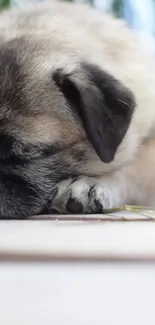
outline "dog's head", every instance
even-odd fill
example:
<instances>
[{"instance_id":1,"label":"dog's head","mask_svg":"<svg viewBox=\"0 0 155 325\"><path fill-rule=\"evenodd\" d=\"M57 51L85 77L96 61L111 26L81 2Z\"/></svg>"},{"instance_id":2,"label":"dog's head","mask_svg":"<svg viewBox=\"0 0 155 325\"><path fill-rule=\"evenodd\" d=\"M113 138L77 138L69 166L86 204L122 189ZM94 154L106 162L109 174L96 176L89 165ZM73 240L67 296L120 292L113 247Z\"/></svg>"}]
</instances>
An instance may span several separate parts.
<instances>
[{"instance_id":1,"label":"dog's head","mask_svg":"<svg viewBox=\"0 0 155 325\"><path fill-rule=\"evenodd\" d=\"M90 158L87 154L88 151L97 156L105 163L109 163L113 161L116 151L127 131L135 105L132 93L117 80L99 67L79 59L74 64L70 62L70 57L65 57L65 63L57 64L57 56L50 65L49 54L48 58L37 49L22 38L1 44L0 49L0 216L13 218L39 214L48 204L52 190L56 183L73 175L77 175Z\"/></svg>"}]
</instances>

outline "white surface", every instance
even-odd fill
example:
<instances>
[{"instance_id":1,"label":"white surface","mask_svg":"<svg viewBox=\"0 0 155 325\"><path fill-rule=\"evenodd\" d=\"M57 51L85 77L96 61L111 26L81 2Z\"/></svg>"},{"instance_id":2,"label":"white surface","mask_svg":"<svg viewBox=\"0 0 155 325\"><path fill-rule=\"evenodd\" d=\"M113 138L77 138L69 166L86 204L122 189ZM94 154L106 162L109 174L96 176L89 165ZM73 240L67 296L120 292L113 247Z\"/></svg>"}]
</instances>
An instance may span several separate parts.
<instances>
[{"instance_id":1,"label":"white surface","mask_svg":"<svg viewBox=\"0 0 155 325\"><path fill-rule=\"evenodd\" d=\"M122 255L129 256L138 254L141 256L146 255L155 257L155 222L111 222L71 222L49 221L0 221L0 253L14 253L47 254L62 255L68 254L79 255L83 256L87 255L91 256L97 254L102 256L113 255L117 256Z\"/></svg>"},{"instance_id":2,"label":"white surface","mask_svg":"<svg viewBox=\"0 0 155 325\"><path fill-rule=\"evenodd\" d=\"M111 255L118 258L117 263L108 263L104 262L96 263L41 263L0 263L0 325L155 325L155 315L154 311L155 301L155 263L119 263L119 257L123 255L128 256L155 256L155 222L149 222L120 222L67 222L45 221L0 221L0 255L6 253L15 254L45 254L83 256L100 255L104 257Z\"/></svg>"},{"instance_id":3,"label":"white surface","mask_svg":"<svg viewBox=\"0 0 155 325\"><path fill-rule=\"evenodd\" d=\"M7 264L0 267L0 324L3 325L155 325L155 315L154 311L155 303L155 266L149 266L141 265L137 266L123 265L85 265L70 264L66 265L62 264L34 265L11 265Z\"/></svg>"}]
</instances>

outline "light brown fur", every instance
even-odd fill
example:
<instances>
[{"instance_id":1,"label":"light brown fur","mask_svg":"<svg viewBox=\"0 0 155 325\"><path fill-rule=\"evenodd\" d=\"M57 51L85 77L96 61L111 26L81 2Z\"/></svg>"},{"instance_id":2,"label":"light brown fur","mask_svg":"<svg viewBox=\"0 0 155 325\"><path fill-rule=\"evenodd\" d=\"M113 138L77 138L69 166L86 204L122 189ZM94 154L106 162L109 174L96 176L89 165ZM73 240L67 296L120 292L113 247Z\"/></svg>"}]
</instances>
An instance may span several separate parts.
<instances>
[{"instance_id":1,"label":"light brown fur","mask_svg":"<svg viewBox=\"0 0 155 325\"><path fill-rule=\"evenodd\" d=\"M155 66L152 53L145 49L138 35L129 29L123 21L101 14L87 6L54 2L51 6L47 4L34 9L28 9L26 13L16 9L0 14L0 33L1 45L7 45L16 51L17 60L24 78L24 94L29 102L26 112L15 116L12 112L8 114L8 121L3 128L16 137L21 137L23 142L30 145L51 144L57 143L64 148L61 157L60 169L63 168L63 161L72 167L80 178L72 184L72 179L60 182L57 194L53 200L53 206L61 212L66 212L66 203L70 195L84 206L84 211L90 212L94 202L88 202L88 193L91 186L95 187L92 200L98 200L104 208L121 206L126 203L145 204L155 205L155 107ZM118 80L134 94L136 105L131 122L126 133L117 149L114 160L107 164L100 160L88 139L78 114L70 112L63 96L59 93L53 81L49 82L50 74L60 69L66 74L74 74L73 78L81 88L85 86L87 79L80 67L81 60L85 61L91 65L95 64ZM77 154L82 152L83 159L79 160L75 158ZM0 118L4 119L4 108L0 114ZM130 106L126 101L123 105Z\"/></svg>"}]
</instances>

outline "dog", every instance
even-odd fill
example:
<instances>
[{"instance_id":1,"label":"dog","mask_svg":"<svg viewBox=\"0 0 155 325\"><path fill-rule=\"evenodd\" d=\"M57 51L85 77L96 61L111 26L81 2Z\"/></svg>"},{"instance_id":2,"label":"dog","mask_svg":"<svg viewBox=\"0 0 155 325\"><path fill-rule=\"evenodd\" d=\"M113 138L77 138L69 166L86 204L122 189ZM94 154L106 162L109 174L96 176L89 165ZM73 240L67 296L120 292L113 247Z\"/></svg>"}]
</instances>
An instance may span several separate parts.
<instances>
[{"instance_id":1,"label":"dog","mask_svg":"<svg viewBox=\"0 0 155 325\"><path fill-rule=\"evenodd\" d=\"M122 207L125 204L155 205L155 67L152 53L147 50L136 33L130 30L124 21L109 15L99 13L87 5L56 2L49 5L39 5L23 10L16 8L5 11L0 14L0 218L24 218L54 211L61 213L73 213L77 214L102 213L107 209Z\"/></svg>"}]
</instances>

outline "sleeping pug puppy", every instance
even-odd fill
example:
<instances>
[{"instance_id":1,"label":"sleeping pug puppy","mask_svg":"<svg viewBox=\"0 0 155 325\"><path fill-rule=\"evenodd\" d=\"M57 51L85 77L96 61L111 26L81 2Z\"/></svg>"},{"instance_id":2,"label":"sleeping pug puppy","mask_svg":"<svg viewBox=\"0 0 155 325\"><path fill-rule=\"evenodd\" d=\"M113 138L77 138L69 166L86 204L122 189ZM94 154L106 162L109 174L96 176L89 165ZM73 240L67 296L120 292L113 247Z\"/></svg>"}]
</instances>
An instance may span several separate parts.
<instances>
[{"instance_id":1,"label":"sleeping pug puppy","mask_svg":"<svg viewBox=\"0 0 155 325\"><path fill-rule=\"evenodd\" d=\"M0 214L1 218L21 218L36 214L50 213L53 209L61 213L100 213L109 208L120 207L125 204L138 204L155 206L155 70L152 54L146 51L136 35L130 31L123 21L99 13L87 6L53 2L53 5L42 5L22 11L15 9L4 12L0 15Z\"/></svg>"}]
</instances>

